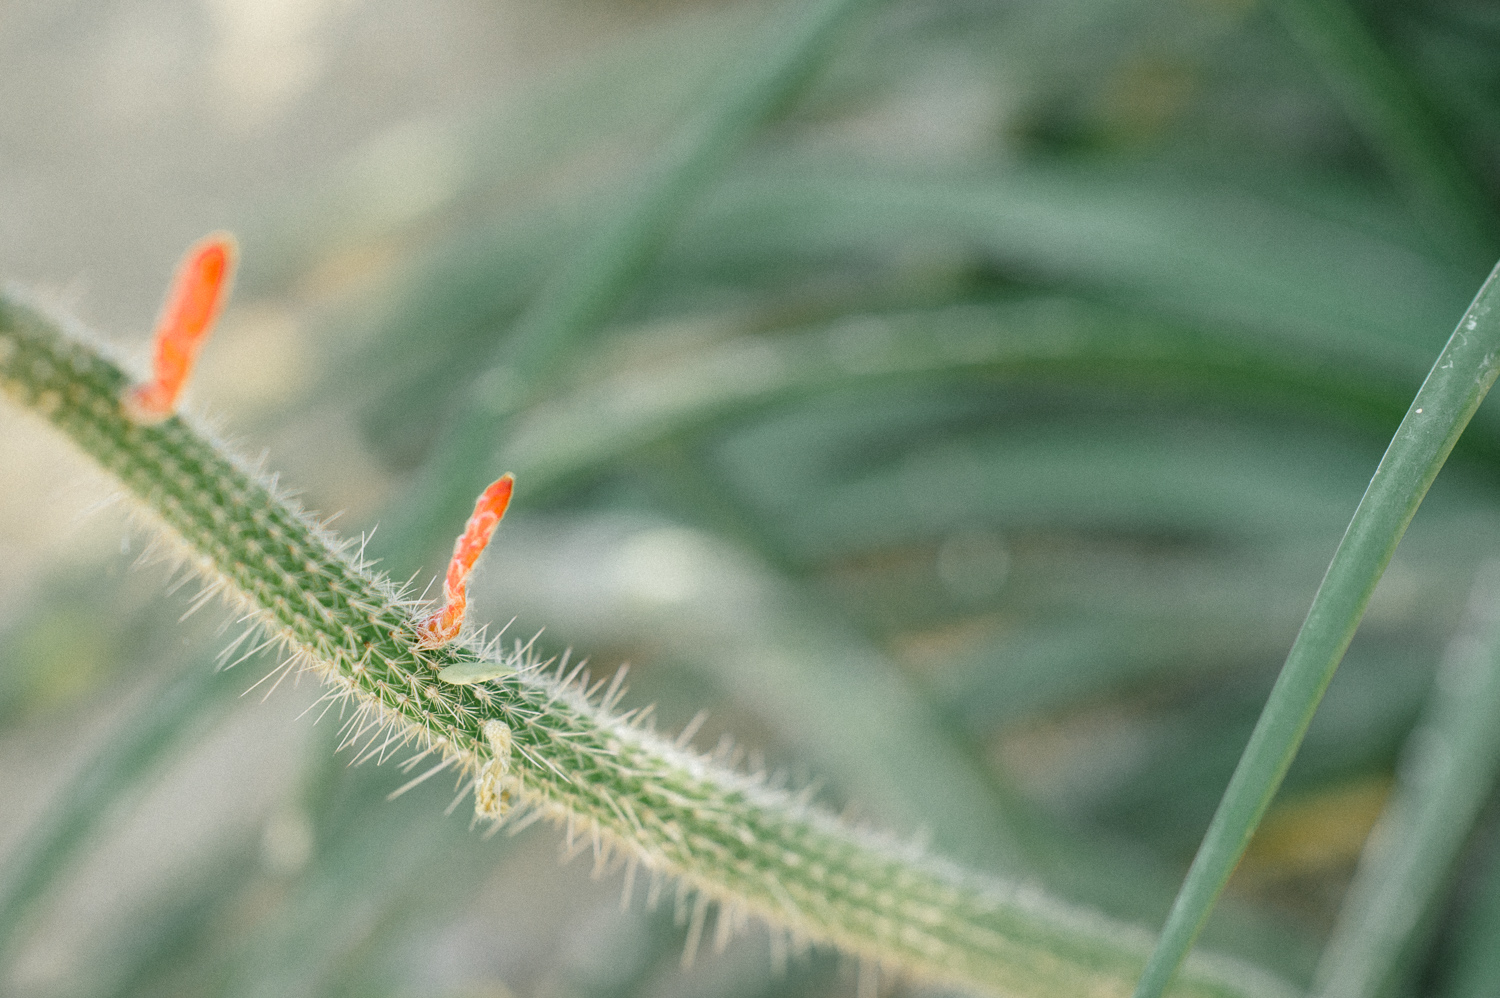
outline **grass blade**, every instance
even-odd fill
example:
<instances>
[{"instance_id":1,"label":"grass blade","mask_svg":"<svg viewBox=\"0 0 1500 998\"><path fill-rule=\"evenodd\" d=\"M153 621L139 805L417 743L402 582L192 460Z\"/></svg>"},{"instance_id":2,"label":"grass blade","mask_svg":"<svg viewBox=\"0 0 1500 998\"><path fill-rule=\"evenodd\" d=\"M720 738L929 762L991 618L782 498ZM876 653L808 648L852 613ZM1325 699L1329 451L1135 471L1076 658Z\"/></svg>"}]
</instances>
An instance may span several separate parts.
<instances>
[{"instance_id":1,"label":"grass blade","mask_svg":"<svg viewBox=\"0 0 1500 998\"><path fill-rule=\"evenodd\" d=\"M1436 362L1392 440L1352 518L1191 867L1135 993L1137 998L1156 998L1161 995L1196 938L1289 767L1317 707L1359 623L1373 591L1429 487L1500 370L1500 315L1493 314L1500 297L1500 269L1498 265L1481 289Z\"/></svg>"}]
</instances>

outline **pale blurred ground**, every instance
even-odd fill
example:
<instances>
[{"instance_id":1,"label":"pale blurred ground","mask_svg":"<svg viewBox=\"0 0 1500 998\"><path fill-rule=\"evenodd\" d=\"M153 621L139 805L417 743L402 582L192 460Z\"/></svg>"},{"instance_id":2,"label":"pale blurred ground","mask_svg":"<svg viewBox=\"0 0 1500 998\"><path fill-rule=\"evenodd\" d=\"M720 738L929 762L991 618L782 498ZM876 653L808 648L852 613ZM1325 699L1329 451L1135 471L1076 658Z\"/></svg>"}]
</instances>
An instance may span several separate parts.
<instances>
[{"instance_id":1,"label":"pale blurred ground","mask_svg":"<svg viewBox=\"0 0 1500 998\"><path fill-rule=\"evenodd\" d=\"M174 260L188 242L216 226L237 229L271 219L324 182L332 166L403 123L453 119L487 107L595 36L627 28L631 6L447 0L413 3L351 0L208 0L202 3L8 3L0 8L0 114L0 266L10 278L58 290L87 322L122 334L146 329Z\"/></svg>"}]
</instances>

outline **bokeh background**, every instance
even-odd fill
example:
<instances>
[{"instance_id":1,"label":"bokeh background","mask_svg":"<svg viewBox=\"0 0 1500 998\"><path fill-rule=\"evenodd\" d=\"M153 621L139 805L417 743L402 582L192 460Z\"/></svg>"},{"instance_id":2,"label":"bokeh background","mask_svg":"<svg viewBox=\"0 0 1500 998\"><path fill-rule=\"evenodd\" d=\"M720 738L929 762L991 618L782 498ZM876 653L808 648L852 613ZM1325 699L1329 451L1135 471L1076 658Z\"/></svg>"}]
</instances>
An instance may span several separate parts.
<instances>
[{"instance_id":1,"label":"bokeh background","mask_svg":"<svg viewBox=\"0 0 1500 998\"><path fill-rule=\"evenodd\" d=\"M817 793L830 808L1128 921L1159 925L1339 536L1400 415L1500 248L1500 13L1480 0L1335 5L1219 0L886 0L854 15L812 57L805 80L673 200L659 242L542 376L507 363L515 324L651 185L683 136L720 113L802 4L673 0L70 0L0 3L0 275L139 360L178 254L207 230L237 232L243 264L235 295L192 386L190 407L350 535L419 588L440 570L469 498L503 469L517 472L517 499L476 582L472 617L605 674L630 663L629 706L655 702L661 728L675 732L707 710L693 744ZM179 621L197 587L155 561L108 484L39 422L0 406L0 991L8 995L551 996L852 994L854 969L834 953L801 953L780 971L754 931L680 969L684 933L669 884L654 910L583 856L562 864L554 829L483 838L441 779L387 802L405 776L338 746L337 717L307 717L313 682L244 694L276 661L258 655L216 675L213 657L236 633L218 605ZM1304 985L1474 585L1500 547L1500 418L1483 409L1409 535L1205 941ZM1493 994L1500 939L1500 827L1487 807L1401 962L1395 994ZM480 461L444 468L444 441L477 424Z\"/></svg>"}]
</instances>

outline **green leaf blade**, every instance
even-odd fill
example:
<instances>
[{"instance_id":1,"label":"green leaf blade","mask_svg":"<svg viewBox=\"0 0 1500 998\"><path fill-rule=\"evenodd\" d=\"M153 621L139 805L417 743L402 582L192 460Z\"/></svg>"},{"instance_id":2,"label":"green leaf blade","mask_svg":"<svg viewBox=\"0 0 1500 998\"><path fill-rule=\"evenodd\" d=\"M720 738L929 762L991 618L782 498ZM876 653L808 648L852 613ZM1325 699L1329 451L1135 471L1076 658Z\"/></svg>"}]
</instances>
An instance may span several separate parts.
<instances>
[{"instance_id":1,"label":"green leaf blade","mask_svg":"<svg viewBox=\"0 0 1500 998\"><path fill-rule=\"evenodd\" d=\"M1161 936L1135 992L1136 998L1156 998L1161 995L1195 940L1289 768L1316 709L1401 538L1442 465L1500 371L1500 317L1492 314L1500 295L1499 266L1486 281L1437 360L1393 438L1353 516L1180 891Z\"/></svg>"}]
</instances>

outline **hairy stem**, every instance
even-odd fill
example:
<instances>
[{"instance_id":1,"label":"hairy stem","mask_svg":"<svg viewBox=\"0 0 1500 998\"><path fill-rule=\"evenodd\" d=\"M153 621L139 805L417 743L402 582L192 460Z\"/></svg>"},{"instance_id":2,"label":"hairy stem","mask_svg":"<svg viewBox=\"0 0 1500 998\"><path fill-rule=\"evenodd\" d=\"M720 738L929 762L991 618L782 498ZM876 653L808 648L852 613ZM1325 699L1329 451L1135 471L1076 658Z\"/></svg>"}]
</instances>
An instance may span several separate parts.
<instances>
[{"instance_id":1,"label":"hairy stem","mask_svg":"<svg viewBox=\"0 0 1500 998\"><path fill-rule=\"evenodd\" d=\"M732 927L750 913L770 924L774 938L793 944L832 943L868 961L983 991L1016 995L1124 995L1144 962L1148 939L1097 917L1065 908L1033 888L978 878L888 839L844 826L795 796L679 748L612 710L613 689L596 703L573 676L556 676L519 648L504 655L465 640L437 649L421 648L415 630L422 608L363 565L349 547L277 495L275 485L244 466L179 416L151 426L131 422L119 403L131 380L114 362L29 309L0 298L0 387L9 398L47 419L121 482L209 582L290 652L284 668L313 670L331 687L329 698L353 701L350 740L366 736L370 755L413 744L433 765L473 776L483 812L491 816L537 815L565 825L571 843L594 846L599 865L624 865L628 886L640 871L680 878L683 891L697 891L690 941L699 937L711 901ZM1240 996L1276 989L1250 970L1191 965L1174 994ZM488 662L516 670L474 685L444 684L436 674L445 667Z\"/></svg>"}]
</instances>

